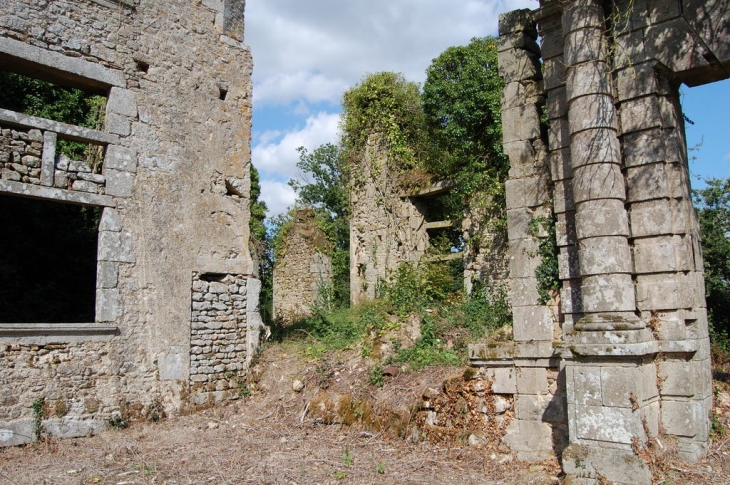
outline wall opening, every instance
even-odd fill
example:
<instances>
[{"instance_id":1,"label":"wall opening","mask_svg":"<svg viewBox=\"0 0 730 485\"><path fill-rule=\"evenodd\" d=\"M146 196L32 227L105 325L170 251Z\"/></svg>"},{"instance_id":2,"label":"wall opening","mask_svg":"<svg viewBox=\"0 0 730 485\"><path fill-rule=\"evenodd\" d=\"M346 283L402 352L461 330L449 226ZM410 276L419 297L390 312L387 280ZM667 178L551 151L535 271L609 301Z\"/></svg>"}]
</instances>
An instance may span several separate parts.
<instances>
[{"instance_id":1,"label":"wall opening","mask_svg":"<svg viewBox=\"0 0 730 485\"><path fill-rule=\"evenodd\" d=\"M95 305L98 227L101 211L100 207L79 206L55 202L0 195L0 225L3 229L3 234L0 238L0 323L89 323L95 321Z\"/></svg>"}]
</instances>

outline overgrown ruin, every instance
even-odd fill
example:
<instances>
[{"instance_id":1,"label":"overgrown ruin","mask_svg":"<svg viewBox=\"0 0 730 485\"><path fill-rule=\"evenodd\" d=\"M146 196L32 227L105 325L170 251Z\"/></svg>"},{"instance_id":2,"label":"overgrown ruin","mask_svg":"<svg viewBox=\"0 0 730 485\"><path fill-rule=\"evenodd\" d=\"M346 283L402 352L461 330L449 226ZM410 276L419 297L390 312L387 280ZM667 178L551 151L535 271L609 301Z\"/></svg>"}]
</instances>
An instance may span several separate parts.
<instances>
[{"instance_id":1,"label":"overgrown ruin","mask_svg":"<svg viewBox=\"0 0 730 485\"><path fill-rule=\"evenodd\" d=\"M0 59L4 70L107 96L105 122L102 129L89 129L4 109L0 109L0 191L4 196L40 199L53 204L75 204L101 211L96 255L96 287L86 296L97 308L88 321L0 322L0 445L26 444L37 437L34 421L42 411L44 431L60 437L84 436L131 418L159 419L222 400L238 398L240 383L258 341L260 318L258 312L259 281L252 277L253 265L249 252L249 189L252 57L243 42L243 0L205 0L197 2L130 0L6 1L0 8ZM104 159L98 170L83 161L69 159L56 148L60 140L71 140L99 146ZM20 277L17 285L30 285L43 273Z\"/></svg>"},{"instance_id":2,"label":"overgrown ruin","mask_svg":"<svg viewBox=\"0 0 730 485\"><path fill-rule=\"evenodd\" d=\"M542 0L538 9L509 12L500 18L500 71L506 83L502 101L504 150L511 162L507 193L509 294L513 316L513 340L472 345L468 355L490 389L494 417L512 407L516 418L505 424L503 442L522 460L541 460L558 454L572 483L650 484L651 471L641 456L651 441L664 434L678 441L683 459L696 461L706 454L712 405L710 355L699 234L691 198L679 84L694 86L730 77L730 2L723 0ZM259 289L249 251L251 56L243 42L243 0L204 0L197 2L134 0L7 0L0 11L0 57L3 69L107 95L105 126L97 131L0 108L1 194L100 209L93 322L0 322L0 445L16 445L34 441L39 407L45 411L45 431L60 437L83 436L129 418L156 419L236 397L260 337ZM429 230L450 227L451 221L428 220L421 200L448 189L448 183L411 195L393 186L379 142L372 135L367 144L362 185L353 195L351 238L351 297L355 303L375 296L378 285L397 264L427 257ZM287 297L291 284L274 296L285 317L305 310L328 270L307 214L301 214L301 246L290 266L292 281L302 282L306 299L298 303ZM534 230L534 221L554 224L562 289L549 304L539 304L538 245L551 231ZM104 155L100 170L59 154L56 143L63 138L100 146ZM471 263L467 254L466 280L491 262ZM489 273L503 275L498 256Z\"/></svg>"},{"instance_id":3,"label":"overgrown ruin","mask_svg":"<svg viewBox=\"0 0 730 485\"><path fill-rule=\"evenodd\" d=\"M508 427L505 442L523 459L540 459L557 452L574 483L594 483L597 479L622 484L651 483L651 471L639 455L660 433L677 439L683 459L696 460L706 454L712 403L709 343L698 226L691 199L684 128L678 89L681 83L692 86L726 78L730 73L730 4L725 1L619 1L608 4L592 0L542 1L540 9L509 12L500 18L500 71L507 83L503 96L504 148L511 162L507 199L510 253L510 292L514 319L513 342L475 345L469 349L473 365L486 366L496 381L515 382L516 419ZM557 312L537 303L537 238L527 229L531 219L555 216L562 288Z\"/></svg>"}]
</instances>

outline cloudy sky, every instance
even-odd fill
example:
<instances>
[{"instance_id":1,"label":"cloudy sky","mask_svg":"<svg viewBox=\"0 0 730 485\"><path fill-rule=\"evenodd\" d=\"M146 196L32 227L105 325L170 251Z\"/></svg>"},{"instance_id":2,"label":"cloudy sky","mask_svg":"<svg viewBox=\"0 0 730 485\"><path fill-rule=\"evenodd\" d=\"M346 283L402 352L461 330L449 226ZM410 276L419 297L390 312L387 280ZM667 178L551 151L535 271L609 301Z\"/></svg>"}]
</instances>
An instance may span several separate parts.
<instances>
[{"instance_id":1,"label":"cloudy sky","mask_svg":"<svg viewBox=\"0 0 730 485\"><path fill-rule=\"evenodd\" d=\"M295 165L298 159L296 147L305 146L311 151L322 144L337 141L339 103L343 92L369 73L384 71L402 72L407 79L423 83L425 70L432 60L450 46L467 44L471 38L496 34L498 14L517 8L536 8L536 0L248 0L246 5L246 24L245 41L251 48L254 59L254 77L253 162L261 174L263 198L270 209L270 215L282 212L294 202L294 194L286 183L291 178L299 177ZM696 124L688 129L691 147L705 134L705 142L694 164L703 175L730 176L730 139L725 115L730 111L730 89L727 82L707 93L685 89L684 103L687 114ZM710 140L725 140L718 148L708 147ZM703 117L705 112L715 113L708 122Z\"/></svg>"}]
</instances>

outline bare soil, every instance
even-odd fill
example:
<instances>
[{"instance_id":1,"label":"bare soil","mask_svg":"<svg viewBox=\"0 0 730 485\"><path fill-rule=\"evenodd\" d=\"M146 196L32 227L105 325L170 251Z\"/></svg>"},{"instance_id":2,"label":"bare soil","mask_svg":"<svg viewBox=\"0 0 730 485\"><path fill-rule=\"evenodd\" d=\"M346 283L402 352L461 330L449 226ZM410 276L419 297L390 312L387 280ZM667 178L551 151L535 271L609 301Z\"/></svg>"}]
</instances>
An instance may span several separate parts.
<instances>
[{"instance_id":1,"label":"bare soil","mask_svg":"<svg viewBox=\"0 0 730 485\"><path fill-rule=\"evenodd\" d=\"M382 388L373 387L368 380L370 364L355 352L333 354L324 359L308 359L300 346L271 345L260 355L248 396L184 416L157 422L134 422L125 430L111 429L98 436L60 441L51 439L30 446L0 449L0 484L114 484L119 485L148 484L436 484L531 485L559 484L562 480L557 460L539 463L518 462L499 445L469 446L458 440L426 441L413 435L394 417L403 416L429 387L440 387L445 378L464 369L440 368L404 373L388 379ZM694 465L678 461L667 438L646 457L652 464L658 484L677 485L730 484L730 435L715 434L708 458ZM360 418L352 426L341 423L349 419L341 416L325 424L310 411L311 402L324 389L331 393L376 403L367 427ZM718 424L730 425L729 363L716 371L716 414Z\"/></svg>"}]
</instances>

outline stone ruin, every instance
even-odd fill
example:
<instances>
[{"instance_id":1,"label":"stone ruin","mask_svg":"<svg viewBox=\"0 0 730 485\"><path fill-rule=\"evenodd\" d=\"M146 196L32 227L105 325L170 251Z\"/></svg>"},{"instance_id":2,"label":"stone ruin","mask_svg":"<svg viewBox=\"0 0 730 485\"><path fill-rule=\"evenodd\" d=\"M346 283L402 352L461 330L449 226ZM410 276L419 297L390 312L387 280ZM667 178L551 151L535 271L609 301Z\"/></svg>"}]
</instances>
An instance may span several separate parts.
<instances>
[{"instance_id":1,"label":"stone ruin","mask_svg":"<svg viewBox=\"0 0 730 485\"><path fill-rule=\"evenodd\" d=\"M284 325L288 325L303 317L312 315L313 305L327 296L327 286L331 284L332 270L331 258L326 253L328 242L324 233L316 224L314 208L303 208L295 211L282 242L282 246L277 253L276 264L273 271L273 313L274 319Z\"/></svg>"},{"instance_id":2,"label":"stone ruin","mask_svg":"<svg viewBox=\"0 0 730 485\"><path fill-rule=\"evenodd\" d=\"M504 148L511 165L507 188L509 284L514 321L512 342L487 342L469 347L471 362L516 413L503 439L520 459L535 460L558 454L573 484L607 480L620 484L651 483L650 469L638 455L660 433L678 440L682 457L693 461L706 454L712 401L709 347L698 227L690 196L686 146L678 90L730 76L730 6L727 0L617 0L608 4L594 0L542 0L539 9L510 12L500 18L500 71L507 84L503 96ZM0 323L0 443L8 446L34 440L32 404L43 397L47 412L46 431L64 438L102 430L109 418L168 416L237 396L237 388L257 344L261 323L257 308L259 288L248 247L251 84L251 56L243 42L243 0L205 0L185 3L142 0L7 0L0 8L0 55L4 69L108 95L105 128L93 130L0 109L0 193L100 208L94 321L77 323ZM374 185L354 195L361 214L352 214L352 300L369 297L394 260L415 261L426 254L429 228L447 221L427 221L416 198L394 192L384 197ZM536 274L538 237L527 228L537 216L555 220L562 288L552 305L539 305ZM59 138L102 146L104 155L100 172L57 155ZM368 151L373 164L383 160L373 140ZM408 222L404 231L390 220L395 214Z\"/></svg>"},{"instance_id":3,"label":"stone ruin","mask_svg":"<svg viewBox=\"0 0 730 485\"><path fill-rule=\"evenodd\" d=\"M605 3L594 0L542 1L539 9L509 12L499 18L499 71L507 83L502 98L504 148L511 166L506 188L509 242L510 295L513 312L513 342L471 345L469 358L501 389L514 389L515 415L503 438L520 459L535 460L557 453L573 483L651 484L651 470L639 456L659 434L677 440L682 458L696 461L707 453L712 397L710 355L699 230L691 199L684 125L678 90L681 83L694 86L730 77L730 3L726 0L620 0ZM557 311L537 303L538 238L527 229L530 221L539 216L555 217L562 291L556 299Z\"/></svg>"},{"instance_id":4,"label":"stone ruin","mask_svg":"<svg viewBox=\"0 0 730 485\"><path fill-rule=\"evenodd\" d=\"M356 304L376 297L379 286L388 280L390 274L402 263L444 263L455 260L462 260L464 267L464 287L471 292L473 280L478 279L491 286L501 286L505 284L507 276L506 243L500 239L499 234L486 231L481 225L485 219L484 214L466 211L460 221L440 220L438 210L431 210L433 204L455 186L451 181L442 181L424 189L408 191L399 183L397 175L389 164L387 153L378 134L369 136L365 152L359 162L357 179L351 187L350 255L350 287L351 301ZM458 229L464 243L459 250L444 254L431 254L431 240L441 230ZM480 239L476 245L470 243L475 237Z\"/></svg>"},{"instance_id":5,"label":"stone ruin","mask_svg":"<svg viewBox=\"0 0 730 485\"><path fill-rule=\"evenodd\" d=\"M96 260L95 315L92 321L56 323L0 321L0 445L26 444L35 438L33 402L45 406L44 432L61 437L81 436L104 429L108 422L178 414L225 399L238 399L240 382L257 345L261 321L258 311L260 281L254 278L249 248L249 191L252 61L248 47L242 43L244 0L206 0L191 2L136 0L6 0L0 6L0 62L4 70L107 96L105 126L96 131L0 108L0 194L96 208L101 212ZM59 154L59 140L79 141L100 147L104 157L99 170Z\"/></svg>"}]
</instances>

